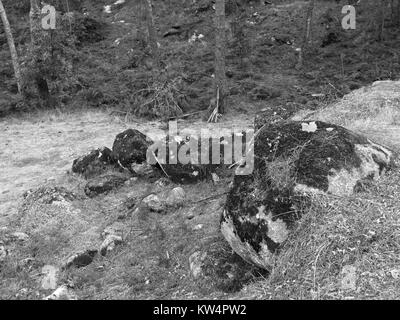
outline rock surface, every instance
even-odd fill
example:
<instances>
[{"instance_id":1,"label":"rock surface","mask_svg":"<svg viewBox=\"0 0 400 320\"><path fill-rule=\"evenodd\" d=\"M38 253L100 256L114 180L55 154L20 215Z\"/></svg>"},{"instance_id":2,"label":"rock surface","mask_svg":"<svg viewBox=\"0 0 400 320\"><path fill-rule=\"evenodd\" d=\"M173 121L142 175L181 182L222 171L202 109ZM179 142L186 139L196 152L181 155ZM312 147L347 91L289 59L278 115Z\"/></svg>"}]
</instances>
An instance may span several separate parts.
<instances>
[{"instance_id":1,"label":"rock surface","mask_svg":"<svg viewBox=\"0 0 400 320\"><path fill-rule=\"evenodd\" d=\"M58 276L59 270L58 268L50 265L46 265L42 267L42 273L44 276L41 281L41 285L42 289L47 290L55 290L57 287Z\"/></svg>"},{"instance_id":2,"label":"rock surface","mask_svg":"<svg viewBox=\"0 0 400 320\"><path fill-rule=\"evenodd\" d=\"M157 195L153 194L151 194L142 200L142 201L151 211L158 212L163 212L165 209L165 204Z\"/></svg>"},{"instance_id":3,"label":"rock surface","mask_svg":"<svg viewBox=\"0 0 400 320\"><path fill-rule=\"evenodd\" d=\"M106 147L93 150L89 153L78 158L73 161L72 172L82 174L86 178L98 174L102 173L109 167L115 163L112 155L112 151Z\"/></svg>"},{"instance_id":4,"label":"rock surface","mask_svg":"<svg viewBox=\"0 0 400 320\"><path fill-rule=\"evenodd\" d=\"M200 157L201 153L201 143L204 143L194 137L168 136L162 141L157 141L149 150L148 158L152 164L161 169L173 182L186 184L187 183L193 183L210 178L211 178L211 173L220 165L212 163L211 155L208 160L210 164L205 164ZM210 146L207 150L211 150ZM219 156L217 160L221 160Z\"/></svg>"},{"instance_id":5,"label":"rock surface","mask_svg":"<svg viewBox=\"0 0 400 320\"><path fill-rule=\"evenodd\" d=\"M189 265L192 276L196 279L200 277L202 275L202 271L203 263L206 257L206 253L204 252L194 252L189 258Z\"/></svg>"},{"instance_id":6,"label":"rock surface","mask_svg":"<svg viewBox=\"0 0 400 320\"><path fill-rule=\"evenodd\" d=\"M116 246L117 245L122 244L123 240L121 236L113 235L108 235L101 245L100 250L101 255L105 256L107 253L108 252L113 251Z\"/></svg>"},{"instance_id":7,"label":"rock surface","mask_svg":"<svg viewBox=\"0 0 400 320\"><path fill-rule=\"evenodd\" d=\"M97 250L93 249L94 250L85 250L81 252L75 254L69 257L64 264L62 269L66 269L72 267L81 268L79 267L84 267L88 265L92 262L94 258L97 254Z\"/></svg>"},{"instance_id":8,"label":"rock surface","mask_svg":"<svg viewBox=\"0 0 400 320\"><path fill-rule=\"evenodd\" d=\"M186 194L182 187L176 187L169 192L166 199L166 202L168 206L178 206L182 204L185 200Z\"/></svg>"},{"instance_id":9,"label":"rock surface","mask_svg":"<svg viewBox=\"0 0 400 320\"><path fill-rule=\"evenodd\" d=\"M134 163L142 163L146 161L146 155L148 147L150 146L152 142L151 139L139 131L134 129L128 129L123 132L117 135L113 145L112 151L115 159L120 165L129 170L132 170L130 166Z\"/></svg>"},{"instance_id":10,"label":"rock surface","mask_svg":"<svg viewBox=\"0 0 400 320\"><path fill-rule=\"evenodd\" d=\"M50 295L44 298L43 300L77 300L77 296L76 295L68 286L64 285L63 285L58 288Z\"/></svg>"},{"instance_id":11,"label":"rock surface","mask_svg":"<svg viewBox=\"0 0 400 320\"><path fill-rule=\"evenodd\" d=\"M6 247L0 244L0 262L4 260L5 260L5 259L8 255L9 254L7 249L5 248Z\"/></svg>"},{"instance_id":12,"label":"rock surface","mask_svg":"<svg viewBox=\"0 0 400 320\"><path fill-rule=\"evenodd\" d=\"M87 196L92 197L108 192L121 186L127 181L129 177L123 174L112 173L114 174L107 174L101 175L92 179L88 181L84 188L84 191Z\"/></svg>"},{"instance_id":13,"label":"rock surface","mask_svg":"<svg viewBox=\"0 0 400 320\"><path fill-rule=\"evenodd\" d=\"M342 196L350 195L361 181L366 179L375 180L390 167L393 159L393 153L385 147L374 143L366 138L339 126L318 121L300 122L280 122L261 128L254 142L254 173L247 176L235 176L233 185L228 195L221 221L221 231L235 252L247 261L266 269L270 267L273 255L280 246L284 243L295 223L300 217L310 195L321 194L332 194Z\"/></svg>"}]
</instances>

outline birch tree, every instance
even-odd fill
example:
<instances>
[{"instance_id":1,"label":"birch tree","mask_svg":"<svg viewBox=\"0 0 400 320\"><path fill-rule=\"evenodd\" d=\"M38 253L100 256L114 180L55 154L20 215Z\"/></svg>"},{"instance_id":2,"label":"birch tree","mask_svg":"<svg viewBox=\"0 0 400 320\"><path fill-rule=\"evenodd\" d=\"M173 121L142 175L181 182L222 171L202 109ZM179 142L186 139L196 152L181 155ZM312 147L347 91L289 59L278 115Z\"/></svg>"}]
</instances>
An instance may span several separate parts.
<instances>
[{"instance_id":1,"label":"birch tree","mask_svg":"<svg viewBox=\"0 0 400 320\"><path fill-rule=\"evenodd\" d=\"M15 45L14 40L9 22L2 1L0 0L0 13L1 19L3 23L4 29L8 44L11 56L14 72L17 85L18 89L18 91L21 95L22 91L22 82L20 66L18 56Z\"/></svg>"},{"instance_id":2,"label":"birch tree","mask_svg":"<svg viewBox=\"0 0 400 320\"><path fill-rule=\"evenodd\" d=\"M306 27L303 42L300 48L297 66L295 67L298 69L302 68L303 64L304 54L304 52L312 40L311 36L312 36L311 32L313 14L315 4L315 0L309 0L306 13Z\"/></svg>"}]
</instances>

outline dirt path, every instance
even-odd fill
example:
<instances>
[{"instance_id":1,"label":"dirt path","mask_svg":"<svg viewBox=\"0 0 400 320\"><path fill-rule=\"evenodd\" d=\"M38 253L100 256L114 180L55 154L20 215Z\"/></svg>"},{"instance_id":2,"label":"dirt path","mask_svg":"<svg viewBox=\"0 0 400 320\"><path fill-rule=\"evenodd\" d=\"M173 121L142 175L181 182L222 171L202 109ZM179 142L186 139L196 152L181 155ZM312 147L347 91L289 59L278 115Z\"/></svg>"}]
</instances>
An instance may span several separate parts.
<instances>
[{"instance_id":1,"label":"dirt path","mask_svg":"<svg viewBox=\"0 0 400 320\"><path fill-rule=\"evenodd\" d=\"M63 174L70 169L74 159L91 149L106 146L111 148L116 135L129 127L136 128L154 138L164 135L159 122L146 122L142 120L132 120L126 124L120 117L109 116L106 112L90 112L75 114L49 115L35 116L30 119L20 119L8 118L0 121L0 226L4 225L4 219L16 212L17 206L17 201L25 190L35 187L47 180L56 180L63 179ZM247 117L229 117L223 122L217 125L213 124L207 124L201 121L194 121L178 122L178 130L198 131L207 127L218 132L221 127L229 128L233 126L241 127L251 125L251 116Z\"/></svg>"}]
</instances>

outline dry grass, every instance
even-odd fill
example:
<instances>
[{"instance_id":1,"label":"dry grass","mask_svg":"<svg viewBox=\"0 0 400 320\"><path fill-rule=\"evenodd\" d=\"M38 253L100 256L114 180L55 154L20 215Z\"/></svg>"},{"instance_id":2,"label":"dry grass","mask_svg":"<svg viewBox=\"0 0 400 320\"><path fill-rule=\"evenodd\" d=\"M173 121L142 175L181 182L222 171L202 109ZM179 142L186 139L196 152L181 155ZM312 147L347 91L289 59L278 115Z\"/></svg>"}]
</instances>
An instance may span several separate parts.
<instances>
[{"instance_id":1,"label":"dry grass","mask_svg":"<svg viewBox=\"0 0 400 320\"><path fill-rule=\"evenodd\" d=\"M152 117L160 117L163 119L168 119L168 117L175 116L182 114L182 110L180 105L183 95L179 88L181 86L182 78L180 77L168 80L159 80L152 83L145 89L140 90L139 92L135 93L134 113L139 116Z\"/></svg>"},{"instance_id":2,"label":"dry grass","mask_svg":"<svg viewBox=\"0 0 400 320\"><path fill-rule=\"evenodd\" d=\"M400 131L399 127L400 123L400 81L378 81L368 87L353 91L335 104L327 106L315 112L309 111L301 111L291 118L294 120L318 120L332 123L343 126L351 130L361 133L376 142L381 143L390 147L397 151L400 151Z\"/></svg>"}]
</instances>

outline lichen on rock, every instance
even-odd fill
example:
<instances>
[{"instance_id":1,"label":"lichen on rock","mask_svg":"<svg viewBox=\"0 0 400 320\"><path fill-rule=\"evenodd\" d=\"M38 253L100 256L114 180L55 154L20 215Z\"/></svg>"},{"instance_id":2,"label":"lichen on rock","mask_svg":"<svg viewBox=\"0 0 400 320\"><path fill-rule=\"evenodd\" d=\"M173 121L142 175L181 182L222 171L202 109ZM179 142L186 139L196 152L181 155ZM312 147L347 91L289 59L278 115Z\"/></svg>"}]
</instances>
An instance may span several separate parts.
<instances>
[{"instance_id":1,"label":"lichen on rock","mask_svg":"<svg viewBox=\"0 0 400 320\"><path fill-rule=\"evenodd\" d=\"M321 194L331 194L343 196L353 193L358 183L365 179L375 180L391 166L394 155L392 151L385 147L374 143L368 139L343 127L319 121L288 121L261 126L254 142L255 168L253 174L246 176L235 176L233 185L228 195L221 221L221 231L234 250L246 260L266 269L270 267L274 253L282 246L296 222L301 216L310 199L310 195Z\"/></svg>"}]
</instances>

